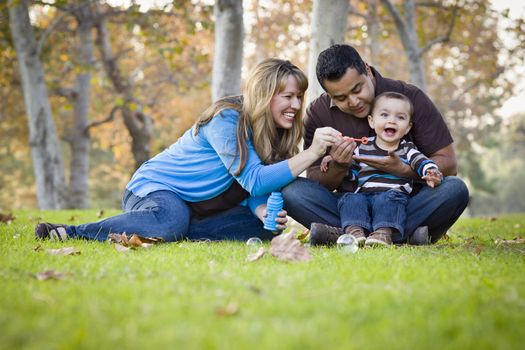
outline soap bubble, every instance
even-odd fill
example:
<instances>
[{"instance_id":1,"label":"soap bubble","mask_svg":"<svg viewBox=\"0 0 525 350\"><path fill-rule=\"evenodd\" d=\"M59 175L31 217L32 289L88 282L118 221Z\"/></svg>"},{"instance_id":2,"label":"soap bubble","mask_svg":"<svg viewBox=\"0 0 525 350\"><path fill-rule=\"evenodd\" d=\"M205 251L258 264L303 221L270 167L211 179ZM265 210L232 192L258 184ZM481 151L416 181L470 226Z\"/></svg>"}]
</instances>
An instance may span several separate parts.
<instances>
[{"instance_id":1,"label":"soap bubble","mask_svg":"<svg viewBox=\"0 0 525 350\"><path fill-rule=\"evenodd\" d=\"M338 248L343 252L346 253L356 253L359 247L358 248L358 243L356 239L353 235L349 234L343 234L338 238L336 243Z\"/></svg>"},{"instance_id":2,"label":"soap bubble","mask_svg":"<svg viewBox=\"0 0 525 350\"><path fill-rule=\"evenodd\" d=\"M262 247L263 243L261 239L257 237L250 237L246 242L247 247L248 249L248 253L251 254L255 253Z\"/></svg>"}]
</instances>

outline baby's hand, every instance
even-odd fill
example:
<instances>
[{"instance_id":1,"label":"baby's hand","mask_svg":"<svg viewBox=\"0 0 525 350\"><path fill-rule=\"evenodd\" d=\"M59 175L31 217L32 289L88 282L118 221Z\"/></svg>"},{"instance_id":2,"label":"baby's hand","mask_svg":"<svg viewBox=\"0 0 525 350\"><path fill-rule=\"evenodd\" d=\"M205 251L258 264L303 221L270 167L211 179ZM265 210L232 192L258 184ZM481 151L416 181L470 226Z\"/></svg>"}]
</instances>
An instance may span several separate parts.
<instances>
[{"instance_id":1,"label":"baby's hand","mask_svg":"<svg viewBox=\"0 0 525 350\"><path fill-rule=\"evenodd\" d=\"M441 184L443 177L442 173L439 170L435 168L430 168L432 169L427 170L426 174L421 178L426 181L427 185L433 188L438 186Z\"/></svg>"},{"instance_id":2,"label":"baby's hand","mask_svg":"<svg viewBox=\"0 0 525 350\"><path fill-rule=\"evenodd\" d=\"M323 158L321 162L320 169L323 172L327 172L328 170L329 164L332 160L333 158L329 155L328 155L324 157Z\"/></svg>"}]
</instances>

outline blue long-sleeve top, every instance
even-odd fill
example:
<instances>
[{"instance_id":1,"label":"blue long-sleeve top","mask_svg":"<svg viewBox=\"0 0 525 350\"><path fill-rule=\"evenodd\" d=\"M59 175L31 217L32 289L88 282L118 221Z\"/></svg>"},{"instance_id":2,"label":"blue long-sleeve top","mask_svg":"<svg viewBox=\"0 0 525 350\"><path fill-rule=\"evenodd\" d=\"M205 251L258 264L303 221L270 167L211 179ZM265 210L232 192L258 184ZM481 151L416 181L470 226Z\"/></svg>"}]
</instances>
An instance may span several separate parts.
<instances>
[{"instance_id":1,"label":"blue long-sleeve top","mask_svg":"<svg viewBox=\"0 0 525 350\"><path fill-rule=\"evenodd\" d=\"M190 202L196 202L214 198L229 188L235 179L241 186L250 193L250 198L243 203L251 208L253 212L257 206L265 202L270 192L278 190L295 179L286 160L270 165L263 164L256 152L250 138L248 142L248 154L245 166L238 176L233 175L238 168L240 161L237 149L237 126L239 114L236 110L226 109L208 123L199 129L199 133L195 135L194 126L168 148L143 164L135 173L126 188L139 197L143 197L152 192L162 190L167 190L175 192L184 200Z\"/></svg>"}]
</instances>

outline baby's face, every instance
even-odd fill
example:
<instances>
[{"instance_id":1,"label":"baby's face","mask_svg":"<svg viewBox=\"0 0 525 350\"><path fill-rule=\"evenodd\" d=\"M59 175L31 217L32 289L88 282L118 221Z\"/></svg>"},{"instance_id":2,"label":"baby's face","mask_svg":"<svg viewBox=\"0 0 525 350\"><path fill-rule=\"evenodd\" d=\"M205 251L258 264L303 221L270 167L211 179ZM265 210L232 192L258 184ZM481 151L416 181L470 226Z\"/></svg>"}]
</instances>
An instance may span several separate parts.
<instances>
[{"instance_id":1,"label":"baby's face","mask_svg":"<svg viewBox=\"0 0 525 350\"><path fill-rule=\"evenodd\" d=\"M393 98L383 97L376 101L371 117L369 115L369 121L370 127L374 129L378 138L388 144L398 143L410 130L411 126L410 106L406 101Z\"/></svg>"}]
</instances>

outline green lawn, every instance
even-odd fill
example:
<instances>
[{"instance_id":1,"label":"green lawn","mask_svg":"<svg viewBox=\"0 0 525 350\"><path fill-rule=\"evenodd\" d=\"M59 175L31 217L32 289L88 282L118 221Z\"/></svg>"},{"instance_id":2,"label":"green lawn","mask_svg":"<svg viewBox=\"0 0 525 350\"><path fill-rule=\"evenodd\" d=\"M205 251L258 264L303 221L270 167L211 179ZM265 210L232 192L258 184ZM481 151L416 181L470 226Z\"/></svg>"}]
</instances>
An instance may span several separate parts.
<instances>
[{"instance_id":1,"label":"green lawn","mask_svg":"<svg viewBox=\"0 0 525 350\"><path fill-rule=\"evenodd\" d=\"M0 224L0 349L229 349L234 348L255 349L523 349L525 333L525 244L496 244L494 240L525 237L525 214L493 218L461 219L449 233L450 239L428 247L401 247L359 250L356 254L344 254L339 249L310 248L314 259L301 263L282 263L270 255L252 263L246 262L247 248L244 243L191 243L168 244L122 253L109 244L76 240L63 243L38 242L33 239L33 227L37 220L80 223L98 218L95 211L28 212L20 210L11 224ZM47 253L47 248L76 247L82 254L74 256L52 256ZM50 269L67 274L63 280L37 280L35 274Z\"/></svg>"}]
</instances>

